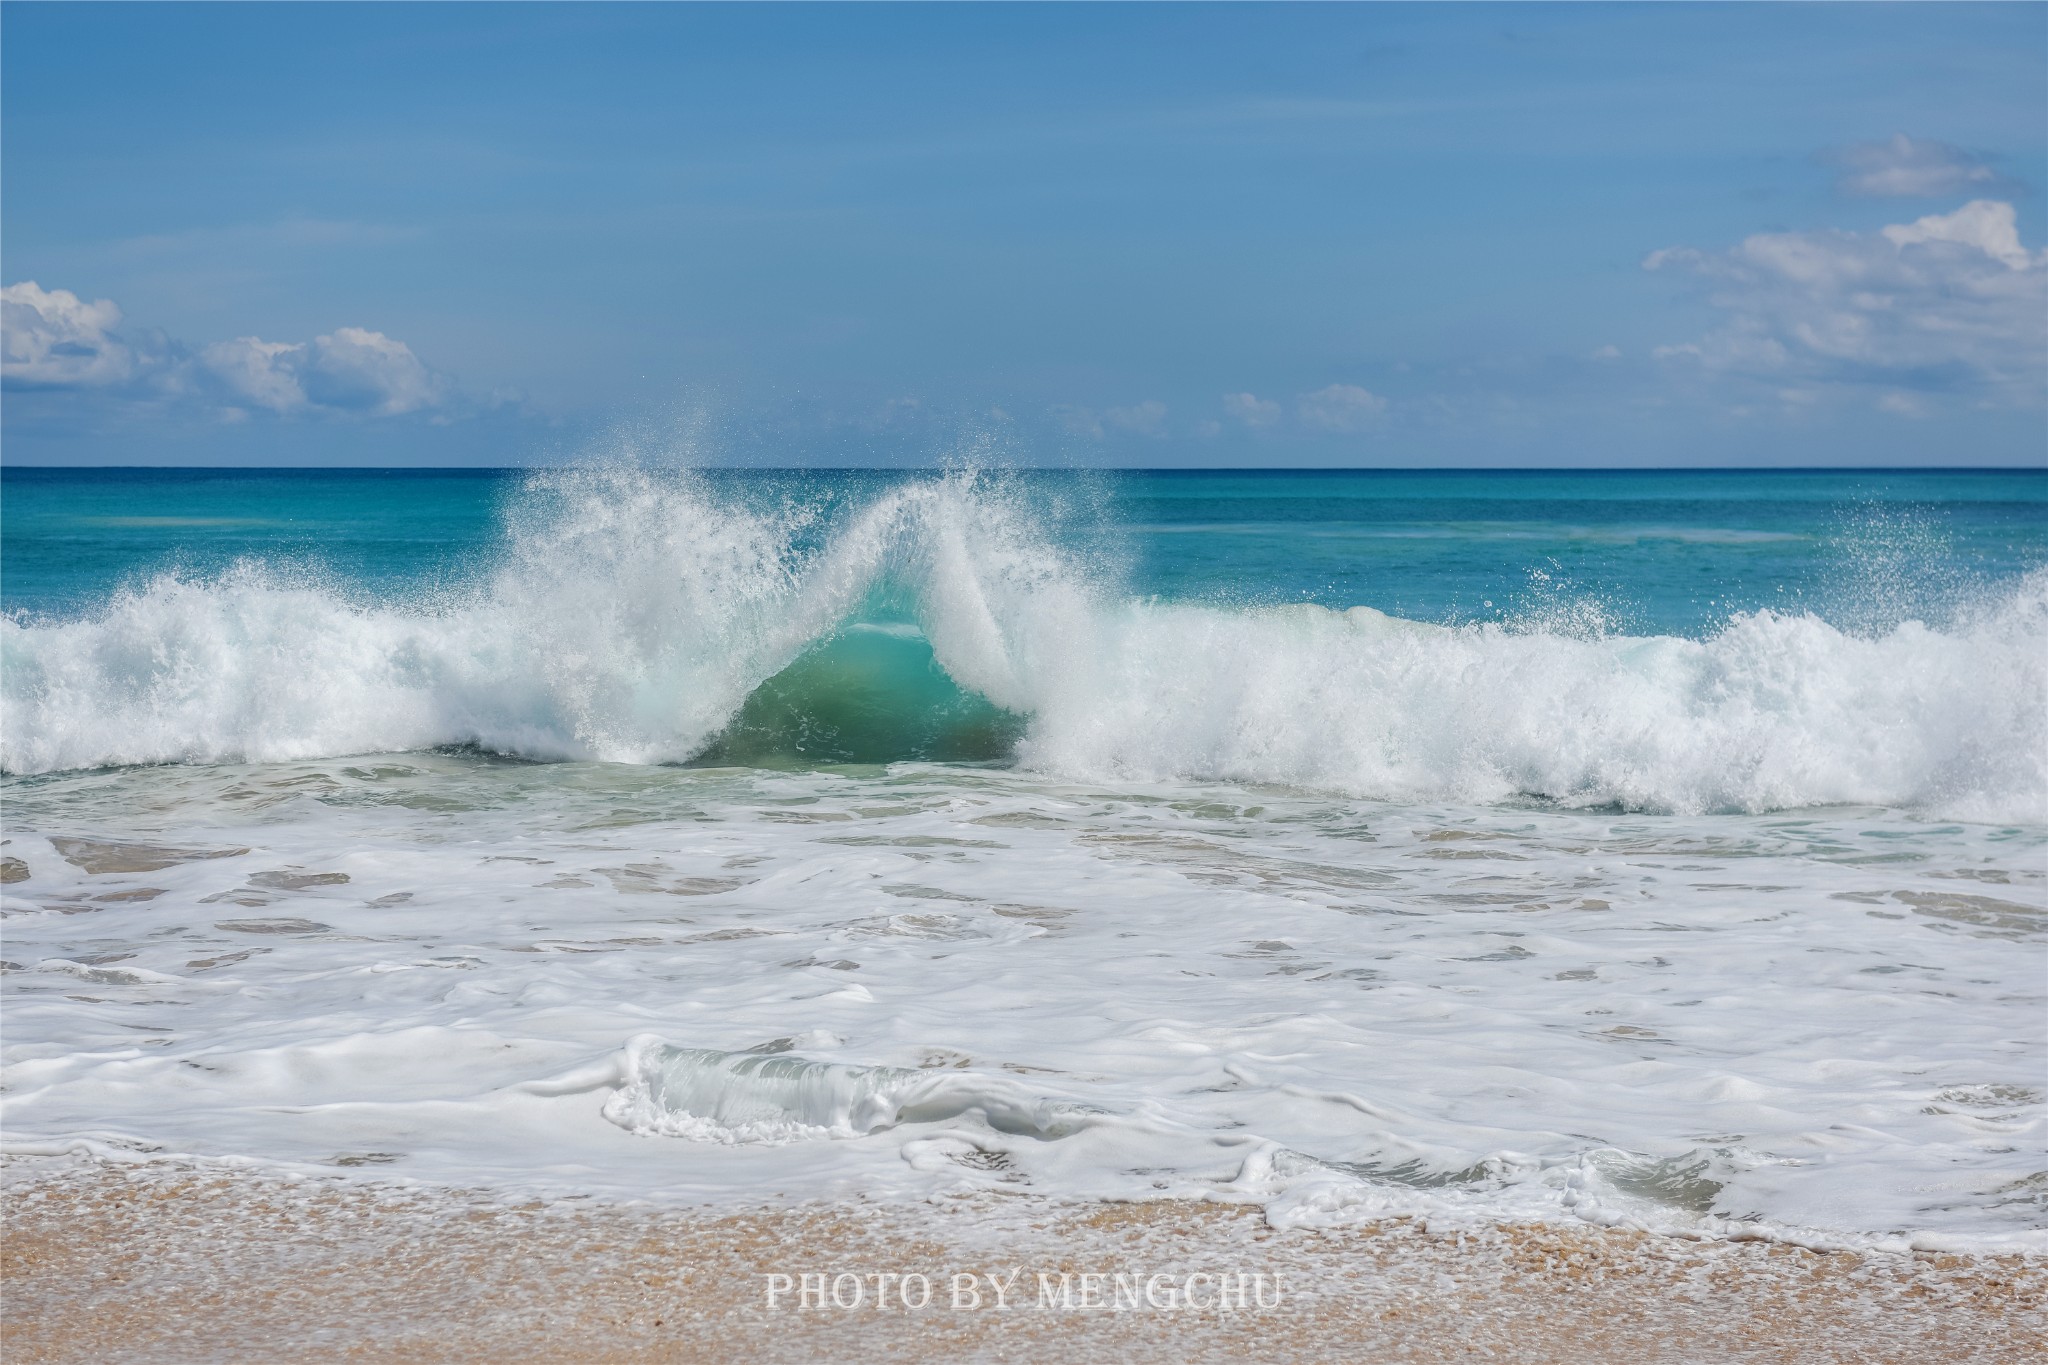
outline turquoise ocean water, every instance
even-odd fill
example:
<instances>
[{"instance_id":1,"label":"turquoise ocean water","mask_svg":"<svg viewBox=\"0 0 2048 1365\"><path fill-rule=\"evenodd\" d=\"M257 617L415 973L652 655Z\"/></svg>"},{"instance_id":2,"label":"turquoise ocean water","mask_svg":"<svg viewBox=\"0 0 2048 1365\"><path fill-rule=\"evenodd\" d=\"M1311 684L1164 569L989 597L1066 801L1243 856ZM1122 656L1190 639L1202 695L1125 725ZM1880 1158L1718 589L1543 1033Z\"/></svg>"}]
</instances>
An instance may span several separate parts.
<instances>
[{"instance_id":1,"label":"turquoise ocean water","mask_svg":"<svg viewBox=\"0 0 2048 1365\"><path fill-rule=\"evenodd\" d=\"M1103 554L1128 592L1237 605L1303 601L1438 622L1501 619L1566 598L1599 604L1615 629L1701 636L1740 611L1791 606L1861 625L1949 608L1962 595L2048 565L2048 471L1425 472L1176 471L1016 475L1018 486L1060 512L1051 529L1080 548ZM3 471L6 529L0 548L0 607L50 617L79 615L161 571L205 576L244 558L321 571L340 587L413 595L487 573L505 549L504 519L533 477L522 471L7 470ZM699 476L725 496L846 506L922 476L887 472L712 472Z\"/></svg>"}]
</instances>

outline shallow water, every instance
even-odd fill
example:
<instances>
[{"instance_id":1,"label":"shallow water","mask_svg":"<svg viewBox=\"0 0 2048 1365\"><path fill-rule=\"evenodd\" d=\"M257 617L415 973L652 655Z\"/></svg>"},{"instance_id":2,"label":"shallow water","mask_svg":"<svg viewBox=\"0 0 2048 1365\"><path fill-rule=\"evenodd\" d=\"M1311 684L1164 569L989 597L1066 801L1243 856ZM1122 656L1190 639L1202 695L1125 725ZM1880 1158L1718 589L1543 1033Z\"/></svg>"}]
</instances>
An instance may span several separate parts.
<instances>
[{"instance_id":1,"label":"shallow water","mask_svg":"<svg viewBox=\"0 0 2048 1365\"><path fill-rule=\"evenodd\" d=\"M766 1192L904 1194L986 1183L1064 1194L1212 1193L1261 1199L1286 1218L1336 1219L1449 1200L1507 1212L1666 1220L1708 1213L1842 1233L1926 1232L1994 1239L2039 1223L2045 842L2040 830L1945 824L1871 810L1694 819L1349 802L1269 789L1104 787L933 765L780 774L411 756L225 768L167 768L38 779L14 788L8 850L31 874L9 888L9 1129L426 1176L690 1199ZM122 831L125 847L55 831Z\"/></svg>"},{"instance_id":2,"label":"shallow water","mask_svg":"<svg viewBox=\"0 0 2048 1365\"><path fill-rule=\"evenodd\" d=\"M548 481L513 499L488 567L398 591L264 561L174 578L128 569L129 591L41 607L4 628L6 1129L12 1148L173 1152L470 1184L682 1200L1010 1189L1078 1196L1194 1195L1260 1202L1276 1222L1328 1223L1427 1209L1755 1231L1809 1241L2040 1246L2048 1220L2048 802L2044 802L2048 592L2024 516L1997 557L1928 531L1927 594L1836 612L1746 609L1691 633L1624 634L1567 593L1493 620L1405 620L1345 599L1285 606L1249 556L1234 606L1201 586L1232 544L1216 539L1175 578L1097 509L1079 522L1027 489L964 478L831 485L829 499L616 472ZM1820 557L1792 585L1810 599L1831 572ZM1684 555L1763 543L1691 537ZM1710 590L1735 599L1752 560Z\"/></svg>"}]
</instances>

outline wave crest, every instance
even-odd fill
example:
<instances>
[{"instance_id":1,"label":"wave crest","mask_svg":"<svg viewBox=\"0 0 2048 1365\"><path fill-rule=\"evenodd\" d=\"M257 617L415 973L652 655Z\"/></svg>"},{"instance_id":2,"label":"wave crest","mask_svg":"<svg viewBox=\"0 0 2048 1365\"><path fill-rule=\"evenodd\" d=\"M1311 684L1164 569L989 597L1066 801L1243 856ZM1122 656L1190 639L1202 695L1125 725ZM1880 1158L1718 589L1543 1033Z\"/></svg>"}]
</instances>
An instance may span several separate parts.
<instances>
[{"instance_id":1,"label":"wave crest","mask_svg":"<svg viewBox=\"0 0 2048 1365\"><path fill-rule=\"evenodd\" d=\"M942 1122L973 1115L994 1131L1051 1140L1071 1135L1095 1119L1095 1112L1080 1105L1038 1096L1003 1078L818 1061L790 1054L732 1052L669 1046L649 1034L631 1040L622 1059L623 1085L606 1103L604 1117L633 1132L733 1143L778 1143L817 1138L851 1138L905 1124Z\"/></svg>"},{"instance_id":2,"label":"wave crest","mask_svg":"<svg viewBox=\"0 0 2048 1365\"><path fill-rule=\"evenodd\" d=\"M1846 803L1929 808L1982 819L2042 818L2048 797L2048 575L2036 574L1996 608L1945 633L1913 621L1870 639L1847 634L1811 615L1745 614L1707 640L1523 632L1494 625L1436 628L1360 608L1338 613L1308 606L1239 615L1186 608L1131 608L1112 615L1092 672L1063 680L1061 696L1042 702L1021 756L1051 771L1280 783L1390 799L1499 801L1513 797L1691 813Z\"/></svg>"},{"instance_id":3,"label":"wave crest","mask_svg":"<svg viewBox=\"0 0 2048 1365\"><path fill-rule=\"evenodd\" d=\"M1852 635L1812 615L1743 614L1706 640L1477 625L1448 627L1310 606L1241 610L1118 599L1046 534L1022 502L972 474L902 485L831 519L801 504L745 506L688 477L589 471L537 479L510 514L500 568L477 587L411 602L374 602L249 563L207 582L164 575L77 621L0 621L6 723L0 765L13 774L135 763L273 761L462 744L532 758L681 763L711 751L764 686L861 620L899 619L956 687L1023 721L1013 755L1028 768L1079 778L1277 783L1381 799L1494 801L1515 797L1688 812L1847 803L1920 808L1980 819L2048 819L2048 570L1939 629L1912 620L1879 634ZM802 719L804 687L848 670L810 669L767 712ZM923 655L871 671L876 687L905 689ZM976 713L961 722L1006 744L1017 731Z\"/></svg>"}]
</instances>

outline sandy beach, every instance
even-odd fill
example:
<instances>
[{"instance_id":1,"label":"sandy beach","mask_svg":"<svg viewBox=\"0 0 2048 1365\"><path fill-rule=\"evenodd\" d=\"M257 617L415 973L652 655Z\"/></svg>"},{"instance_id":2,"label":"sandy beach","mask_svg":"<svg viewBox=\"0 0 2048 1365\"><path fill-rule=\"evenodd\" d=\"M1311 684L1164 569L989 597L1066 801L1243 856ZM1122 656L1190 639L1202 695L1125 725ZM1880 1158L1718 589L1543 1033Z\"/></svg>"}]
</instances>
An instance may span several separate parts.
<instances>
[{"instance_id":1,"label":"sandy beach","mask_svg":"<svg viewBox=\"0 0 2048 1365\"><path fill-rule=\"evenodd\" d=\"M1127 1360L1643 1362L1648 1361L2015 1361L2040 1346L2048 1301L2048 1267L2038 1258L1814 1252L1771 1242L1694 1241L1579 1226L1447 1227L1400 1219L1332 1234L1271 1231L1255 1209L1186 1202L1084 1205L1016 1198L888 1206L851 1203L711 1211L573 1201L506 1203L477 1192L411 1189L338 1179L298 1180L156 1164L124 1168L70 1159L15 1159L7 1170L4 1349L10 1361L328 1361ZM820 1275L824 1305L797 1303L807 1275ZM1219 1307L1217 1283L1255 1290ZM1000 1308L988 1277L1010 1282Z\"/></svg>"}]
</instances>

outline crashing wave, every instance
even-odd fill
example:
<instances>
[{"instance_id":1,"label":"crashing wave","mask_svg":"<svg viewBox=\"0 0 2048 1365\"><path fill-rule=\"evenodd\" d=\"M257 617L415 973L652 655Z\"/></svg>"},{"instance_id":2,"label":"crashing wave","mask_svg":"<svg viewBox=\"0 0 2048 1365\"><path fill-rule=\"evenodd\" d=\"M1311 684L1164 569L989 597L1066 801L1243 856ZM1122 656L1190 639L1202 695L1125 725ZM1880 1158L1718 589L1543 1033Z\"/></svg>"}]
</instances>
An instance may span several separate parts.
<instances>
[{"instance_id":1,"label":"crashing wave","mask_svg":"<svg viewBox=\"0 0 2048 1365\"><path fill-rule=\"evenodd\" d=\"M987 481L959 475L899 486L821 526L813 510L741 506L690 480L614 471L542 478L514 512L497 572L479 587L414 602L370 602L251 563L204 582L170 575L119 594L82 620L0 622L1 767L13 775L136 763L276 761L459 745L541 760L756 762L779 752L816 760L1001 759L1071 778L1276 783L1369 798L1490 801L1521 797L1672 812L1749 811L1835 803L1887 805L1990 820L2048 819L2048 570L1939 628L1913 620L1874 634L1849 633L1812 614L1744 613L1709 638L1639 637L1492 624L1442 626L1312 606L1237 610L1120 599Z\"/></svg>"}]
</instances>

